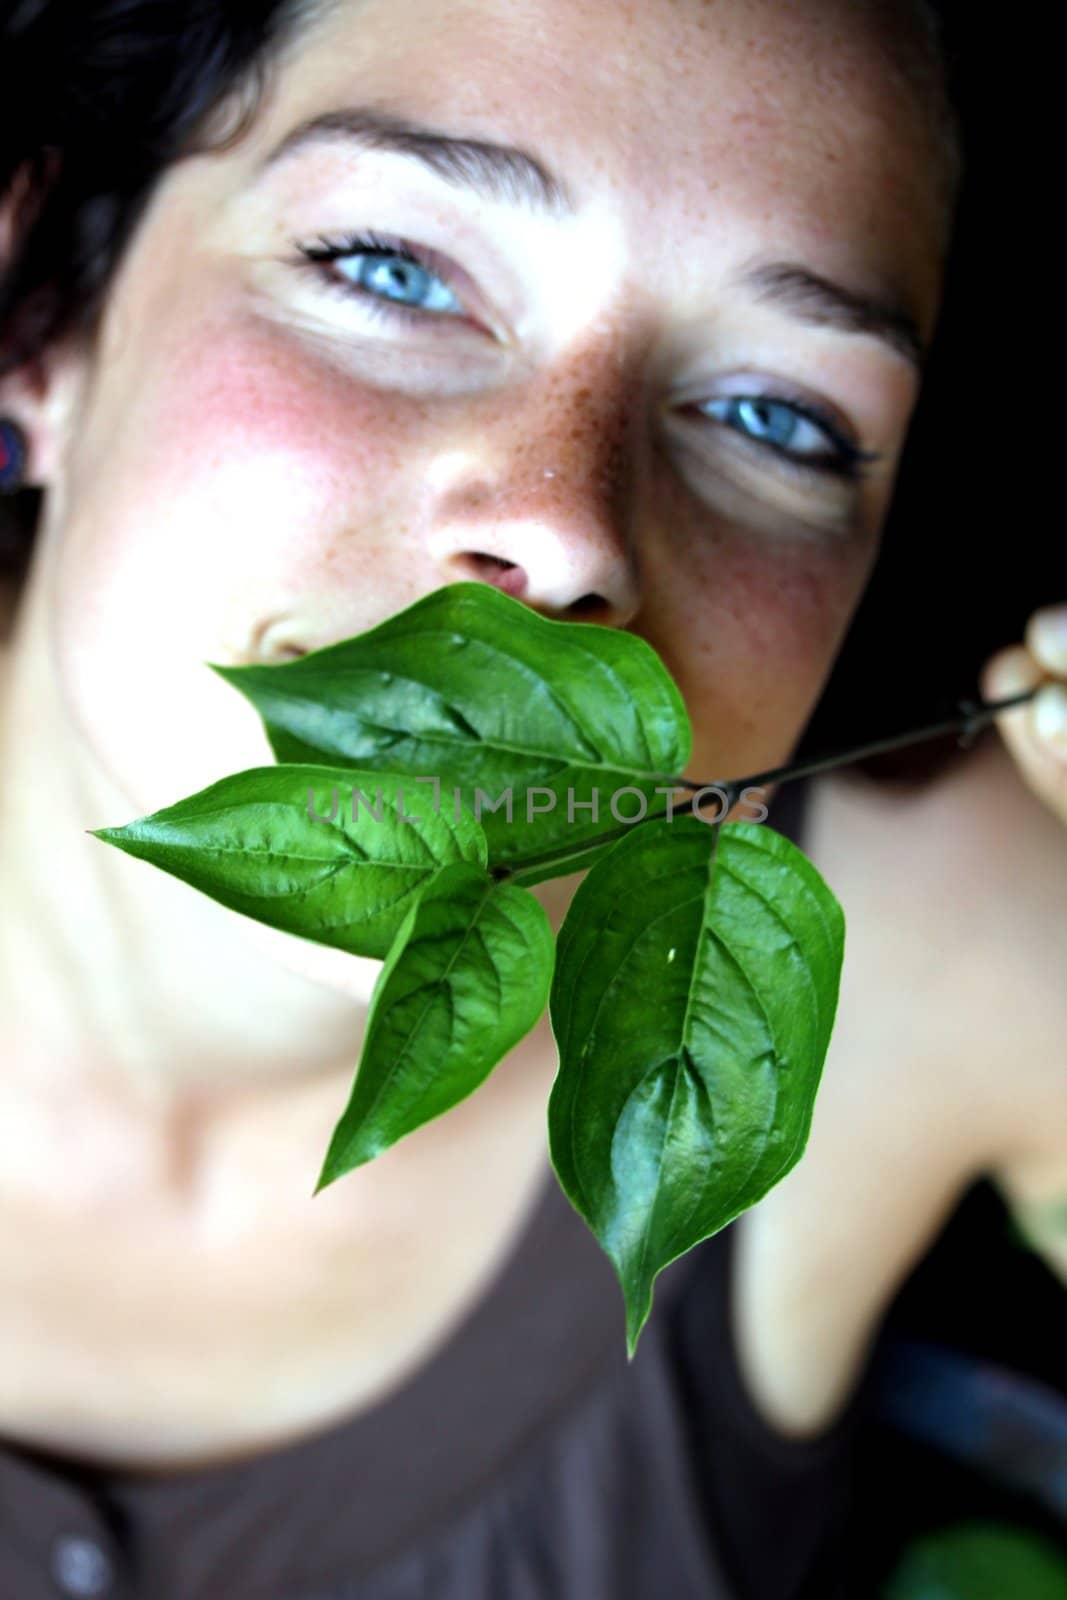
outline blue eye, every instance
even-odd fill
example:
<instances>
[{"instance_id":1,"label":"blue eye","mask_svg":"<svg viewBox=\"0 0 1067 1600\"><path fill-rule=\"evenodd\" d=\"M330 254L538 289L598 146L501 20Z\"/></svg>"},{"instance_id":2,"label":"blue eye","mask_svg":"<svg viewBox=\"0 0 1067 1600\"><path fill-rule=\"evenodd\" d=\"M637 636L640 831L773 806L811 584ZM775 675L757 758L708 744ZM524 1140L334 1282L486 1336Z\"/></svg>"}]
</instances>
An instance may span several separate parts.
<instances>
[{"instance_id":1,"label":"blue eye","mask_svg":"<svg viewBox=\"0 0 1067 1600\"><path fill-rule=\"evenodd\" d=\"M464 308L443 278L434 253L376 233L366 233L335 241L323 239L316 245L298 247L308 261L327 265L331 269L324 274L328 286L346 295L360 297L366 301L366 309L377 315L415 322L431 318L464 316Z\"/></svg>"},{"instance_id":2,"label":"blue eye","mask_svg":"<svg viewBox=\"0 0 1067 1600\"><path fill-rule=\"evenodd\" d=\"M297 246L306 263L313 266L328 289L359 301L371 317L422 327L444 320L465 320L464 306L448 284L448 267L434 251L388 235L370 231L333 240L320 236L316 244ZM852 479L860 478L866 465L879 459L878 454L865 452L844 436L831 417L815 406L774 396L744 394L698 404L694 408L701 416L710 417L776 457L783 467L810 478L831 475Z\"/></svg>"},{"instance_id":3,"label":"blue eye","mask_svg":"<svg viewBox=\"0 0 1067 1600\"><path fill-rule=\"evenodd\" d=\"M877 459L877 455L863 451L845 437L832 421L813 407L771 397L740 395L702 403L695 408L702 414L712 417L756 443L765 446L801 470L830 473L851 477L859 476L864 465Z\"/></svg>"}]
</instances>

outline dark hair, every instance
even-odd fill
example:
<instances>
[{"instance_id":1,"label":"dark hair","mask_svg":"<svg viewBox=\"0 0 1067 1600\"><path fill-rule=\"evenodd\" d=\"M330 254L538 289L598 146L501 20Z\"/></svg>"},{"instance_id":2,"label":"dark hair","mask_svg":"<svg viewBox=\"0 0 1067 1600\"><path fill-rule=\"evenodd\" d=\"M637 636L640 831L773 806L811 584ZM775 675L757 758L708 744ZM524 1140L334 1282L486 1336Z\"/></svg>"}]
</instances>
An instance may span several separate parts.
<instances>
[{"instance_id":1,"label":"dark hair","mask_svg":"<svg viewBox=\"0 0 1067 1600\"><path fill-rule=\"evenodd\" d=\"M1032 72L1032 39L1025 29L1004 28L1001 15L963 0L941 0L937 6L948 87L962 135L965 160L946 272L941 315L903 457L877 564L796 755L811 756L943 720L963 698L978 699L978 674L992 652L1022 640L1027 619L1036 607L1062 599L1062 563L1048 534L1047 483L1039 470L1022 470L1036 459L1031 410L1021 402L1029 372L1010 333L1017 298L1025 296L1030 262L1011 220L1017 213L1018 172L1030 164L1028 121L1010 127L989 97L989 83L1024 83ZM906 785L924 783L962 758L958 739L950 735L856 764L852 771Z\"/></svg>"},{"instance_id":2,"label":"dark hair","mask_svg":"<svg viewBox=\"0 0 1067 1600\"><path fill-rule=\"evenodd\" d=\"M291 34L320 8L321 0L150 0L9 0L0 7L0 196L17 182L23 196L15 257L0 277L0 376L71 329L91 326L121 253L161 172L179 158L208 148L223 148L239 136L256 109L271 60ZM223 102L236 91L248 94L243 115L231 129L205 129Z\"/></svg>"},{"instance_id":3,"label":"dark hair","mask_svg":"<svg viewBox=\"0 0 1067 1600\"><path fill-rule=\"evenodd\" d=\"M93 329L121 253L163 168L187 154L225 146L240 135L261 96L270 64L325 0L0 0L0 195L19 194L15 257L0 274L0 378L67 333ZM994 130L974 116L985 60L1004 62L1003 29L980 48L981 10L964 0L885 0L920 17L927 44L926 68L938 53L941 77L931 109L956 145L944 108L958 118L966 158L941 321L906 449L877 567L799 753L855 742L935 717L953 695L975 693L975 675L989 652L1020 637L1025 616L1044 599L1037 574L975 555L969 533L998 512L1009 527L1018 486L1006 473L990 477L975 456L975 432L956 425L956 411L974 419L974 395L997 392L988 375L992 352L984 335L985 302L1004 259L994 247L1000 200L992 191L998 173L1011 174L1011 162L985 161L982 145ZM39 511L40 490L8 497L14 516L0 523L0 574L24 569ZM865 766L874 775L927 776L953 757L957 745L950 739ZM245 97L245 112L232 128L216 127L217 115ZM959 164L955 148L949 152L953 187Z\"/></svg>"},{"instance_id":4,"label":"dark hair","mask_svg":"<svg viewBox=\"0 0 1067 1600\"><path fill-rule=\"evenodd\" d=\"M294 34L324 7L325 0L0 0L0 196L14 199L14 254L0 269L0 379L67 334L92 333L123 250L163 169L186 155L229 146L244 131L264 92L270 66ZM24 572L40 508L41 491L27 490L0 503L0 574Z\"/></svg>"}]
</instances>

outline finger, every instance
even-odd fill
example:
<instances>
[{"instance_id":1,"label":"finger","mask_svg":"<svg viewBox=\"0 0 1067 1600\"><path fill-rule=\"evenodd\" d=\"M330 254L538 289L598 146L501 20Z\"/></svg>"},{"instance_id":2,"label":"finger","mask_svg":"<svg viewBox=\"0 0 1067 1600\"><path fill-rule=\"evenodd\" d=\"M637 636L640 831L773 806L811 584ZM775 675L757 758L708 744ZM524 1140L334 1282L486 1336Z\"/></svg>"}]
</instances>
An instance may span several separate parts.
<instances>
[{"instance_id":1,"label":"finger","mask_svg":"<svg viewBox=\"0 0 1067 1600\"><path fill-rule=\"evenodd\" d=\"M981 692L986 701L1004 698L1042 686L1032 701L998 714L994 719L1005 744L1029 787L1067 823L1067 690L1064 685L1050 683L1030 651L1021 645L999 652L986 665L981 676Z\"/></svg>"},{"instance_id":2,"label":"finger","mask_svg":"<svg viewBox=\"0 0 1067 1600\"><path fill-rule=\"evenodd\" d=\"M1040 666L1047 672L1055 676L1067 677L1067 605L1057 605L1042 608L1032 614L1027 626L1025 636L1026 646Z\"/></svg>"},{"instance_id":3,"label":"finger","mask_svg":"<svg viewBox=\"0 0 1067 1600\"><path fill-rule=\"evenodd\" d=\"M1046 673L1029 649L1021 644L998 651L986 664L981 674L980 688L984 701L999 700L1034 689L1045 680ZM1025 705L1000 714L996 719L999 727L1019 727L1022 713L1028 712L1029 706Z\"/></svg>"},{"instance_id":4,"label":"finger","mask_svg":"<svg viewBox=\"0 0 1067 1600\"><path fill-rule=\"evenodd\" d=\"M1034 729L1038 739L1047 751L1062 765L1067 765L1067 685L1061 683L1047 684L1039 690L1032 705Z\"/></svg>"}]
</instances>

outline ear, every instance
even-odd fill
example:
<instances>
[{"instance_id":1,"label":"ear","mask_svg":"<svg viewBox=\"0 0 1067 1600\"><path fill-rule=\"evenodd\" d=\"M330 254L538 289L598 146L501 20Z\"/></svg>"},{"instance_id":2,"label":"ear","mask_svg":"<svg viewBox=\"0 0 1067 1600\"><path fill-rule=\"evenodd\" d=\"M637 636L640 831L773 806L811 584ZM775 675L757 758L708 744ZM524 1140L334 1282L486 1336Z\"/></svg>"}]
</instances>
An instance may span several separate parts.
<instances>
[{"instance_id":1,"label":"ear","mask_svg":"<svg viewBox=\"0 0 1067 1600\"><path fill-rule=\"evenodd\" d=\"M67 339L53 343L15 368L0 375L0 414L12 417L25 431L28 441L26 486L46 489L52 481L65 450L84 375L84 359L77 340ZM27 162L18 168L7 190L0 197L0 278L15 253L16 241L23 236L38 211L37 198L49 188L58 166L58 152L46 152L39 164Z\"/></svg>"},{"instance_id":2,"label":"ear","mask_svg":"<svg viewBox=\"0 0 1067 1600\"><path fill-rule=\"evenodd\" d=\"M0 415L9 416L21 426L28 438L25 486L48 490L65 456L75 420L80 410L79 401L83 386L84 360L70 342L49 347L0 379Z\"/></svg>"}]
</instances>

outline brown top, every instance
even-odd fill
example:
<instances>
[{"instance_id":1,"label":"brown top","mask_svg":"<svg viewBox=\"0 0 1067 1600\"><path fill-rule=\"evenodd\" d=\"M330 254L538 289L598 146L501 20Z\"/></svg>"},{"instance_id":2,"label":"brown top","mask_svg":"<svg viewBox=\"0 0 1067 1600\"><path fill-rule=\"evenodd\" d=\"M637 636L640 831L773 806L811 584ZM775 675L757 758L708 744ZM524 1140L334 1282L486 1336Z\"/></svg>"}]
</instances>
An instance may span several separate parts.
<instances>
[{"instance_id":1,"label":"brown top","mask_svg":"<svg viewBox=\"0 0 1067 1600\"><path fill-rule=\"evenodd\" d=\"M769 1431L748 1401L734 1359L727 1323L732 1226L670 1265L657 1279L653 1310L632 1363L626 1362L622 1294L607 1259L550 1174L520 1235L483 1298L408 1380L372 1406L309 1439L243 1462L164 1476L94 1469L12 1443L0 1446L0 1594L4 1600L55 1600L59 1596L120 1600L583 1600L801 1600L842 1510L857 1400L834 1430L814 1441L787 1441ZM795 838L803 806L804 784L779 791L771 821ZM819 1570L817 1600L833 1600L833 1582Z\"/></svg>"}]
</instances>

